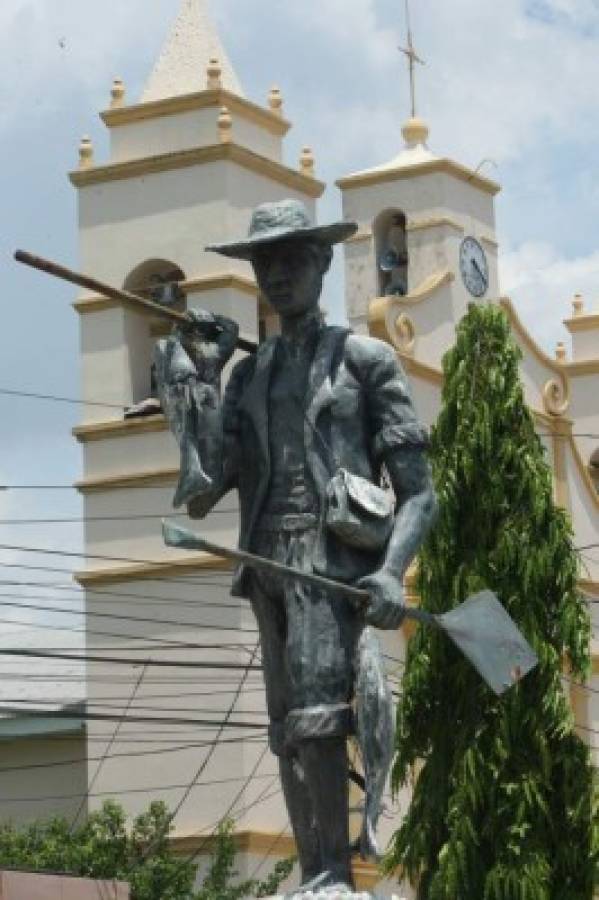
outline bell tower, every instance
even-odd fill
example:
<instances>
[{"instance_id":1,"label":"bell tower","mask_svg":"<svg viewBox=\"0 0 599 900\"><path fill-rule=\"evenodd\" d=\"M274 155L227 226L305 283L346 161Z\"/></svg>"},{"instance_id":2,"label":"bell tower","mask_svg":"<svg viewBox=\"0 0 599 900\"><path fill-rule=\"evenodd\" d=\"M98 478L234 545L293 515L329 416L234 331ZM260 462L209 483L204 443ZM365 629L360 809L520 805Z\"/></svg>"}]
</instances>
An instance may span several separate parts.
<instances>
[{"instance_id":1,"label":"bell tower","mask_svg":"<svg viewBox=\"0 0 599 900\"><path fill-rule=\"evenodd\" d=\"M428 147L429 128L416 112L416 69L425 64L414 48L410 19L409 0L405 0L407 46L399 48L408 63L410 94L410 117L402 128L404 148L388 163L342 177L337 183L342 192L344 216L359 223L359 232L345 244L347 311L352 328L384 338L391 337L398 350L425 360L429 366L439 367L441 348L452 345L455 322L459 321L471 301L498 300L497 252L494 200L500 186L480 173L483 163L474 171L448 158L436 156Z\"/></svg>"},{"instance_id":2,"label":"bell tower","mask_svg":"<svg viewBox=\"0 0 599 900\"><path fill-rule=\"evenodd\" d=\"M83 497L87 567L76 575L85 592L87 650L96 657L105 653L108 661L89 663L86 699L91 710L124 717L108 742L105 722L90 721L88 731L88 791L78 815L98 807L105 796L118 797L130 817L147 809L151 800L162 799L176 815L174 824L183 854L210 852L213 829L228 809L246 838L238 840L241 873L252 871L280 831L277 850L286 854L292 843L285 831L284 805L272 791L261 795L273 766L262 737L266 720L259 678L255 624L247 605L229 599L230 572L222 559L168 549L161 538L161 518L170 514L179 465L178 449L161 413L126 418L124 409L145 400L151 392L151 358L156 337L164 333L164 322L85 291L74 301L80 324L82 422L73 430L83 452L83 477L77 486ZM98 159L88 137L81 142L78 168L69 175L78 197L80 269L109 284L131 290L179 311L199 307L229 316L239 323L241 335L253 342L272 325L264 316L250 264L204 252L205 245L226 242L247 232L252 209L260 203L292 197L302 201L312 214L325 186L315 177L313 154L306 148L295 169L283 162L283 139L291 127L284 115L281 91L274 87L263 106L248 100L208 14L207 0L180 0L179 14L139 101L130 103L122 79L113 81L109 107L99 114L110 135L109 159ZM220 544L235 544L238 532L237 500L230 495L203 523L202 530ZM108 638L97 625L111 611L106 594L119 604L119 625ZM134 718L153 708L142 722Z\"/></svg>"},{"instance_id":3,"label":"bell tower","mask_svg":"<svg viewBox=\"0 0 599 900\"><path fill-rule=\"evenodd\" d=\"M377 319L393 317L393 332L396 336L399 349L417 350L419 356L433 365L441 364L437 348L451 345L453 329L472 301L488 302L499 300L494 198L500 188L494 181L448 158L436 156L428 147L429 128L420 118L412 117L403 126L404 149L388 163L343 177L337 183L342 192L344 216L359 222L359 232L345 244L347 308L351 326L358 331L377 333ZM437 302L424 303L431 297Z\"/></svg>"}]
</instances>

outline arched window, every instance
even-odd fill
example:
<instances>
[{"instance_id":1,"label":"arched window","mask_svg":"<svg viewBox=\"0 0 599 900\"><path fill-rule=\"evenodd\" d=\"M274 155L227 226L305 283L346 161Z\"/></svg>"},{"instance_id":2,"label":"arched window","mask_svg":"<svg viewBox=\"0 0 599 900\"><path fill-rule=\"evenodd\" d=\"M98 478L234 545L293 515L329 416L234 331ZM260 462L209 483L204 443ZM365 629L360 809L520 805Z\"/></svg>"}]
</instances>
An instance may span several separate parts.
<instances>
[{"instance_id":1,"label":"arched window","mask_svg":"<svg viewBox=\"0 0 599 900\"><path fill-rule=\"evenodd\" d=\"M186 280L184 272L175 264L169 261L160 259L152 259L144 262L135 268L126 278L124 284L124 289L137 294L167 307L180 311L185 310L185 295L179 284Z\"/></svg>"},{"instance_id":2,"label":"arched window","mask_svg":"<svg viewBox=\"0 0 599 900\"><path fill-rule=\"evenodd\" d=\"M398 209L389 209L382 212L374 222L373 231L375 243L379 296L399 295L403 296L408 293L408 260L405 213Z\"/></svg>"}]
</instances>

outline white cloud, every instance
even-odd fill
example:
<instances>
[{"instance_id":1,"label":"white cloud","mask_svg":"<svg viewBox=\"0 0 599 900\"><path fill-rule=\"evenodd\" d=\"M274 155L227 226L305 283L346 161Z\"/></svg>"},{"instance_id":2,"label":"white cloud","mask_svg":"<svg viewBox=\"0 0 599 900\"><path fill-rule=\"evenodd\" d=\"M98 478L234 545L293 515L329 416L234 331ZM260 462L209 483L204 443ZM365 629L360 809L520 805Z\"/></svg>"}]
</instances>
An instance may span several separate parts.
<instances>
[{"instance_id":1,"label":"white cloud","mask_svg":"<svg viewBox=\"0 0 599 900\"><path fill-rule=\"evenodd\" d=\"M515 301L524 322L547 352L552 353L558 340L568 341L568 334L561 322L572 315L571 302L575 293L579 293L585 298L587 311L599 311L599 304L596 299L599 292L599 250L585 256L566 258L560 255L555 247L545 242L527 242L517 248L503 253L500 258L500 272L502 293L508 295Z\"/></svg>"}]
</instances>

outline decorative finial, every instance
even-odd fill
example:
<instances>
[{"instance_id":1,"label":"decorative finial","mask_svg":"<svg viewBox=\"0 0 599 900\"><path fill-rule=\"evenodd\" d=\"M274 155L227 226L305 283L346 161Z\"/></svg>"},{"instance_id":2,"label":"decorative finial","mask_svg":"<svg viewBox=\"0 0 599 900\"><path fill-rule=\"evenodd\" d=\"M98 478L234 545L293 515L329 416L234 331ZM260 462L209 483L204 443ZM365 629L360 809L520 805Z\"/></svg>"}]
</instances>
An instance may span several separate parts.
<instances>
[{"instance_id":1,"label":"decorative finial","mask_svg":"<svg viewBox=\"0 0 599 900\"><path fill-rule=\"evenodd\" d=\"M560 341L557 344L555 354L557 361L562 362L566 361L566 348L564 343Z\"/></svg>"},{"instance_id":2,"label":"decorative finial","mask_svg":"<svg viewBox=\"0 0 599 900\"><path fill-rule=\"evenodd\" d=\"M222 89L222 68L220 62L216 57L212 57L209 61L207 69L207 90L218 90Z\"/></svg>"},{"instance_id":3,"label":"decorative finial","mask_svg":"<svg viewBox=\"0 0 599 900\"><path fill-rule=\"evenodd\" d=\"M315 158L312 149L309 147L303 147L300 158L300 168L303 175L314 178L315 176Z\"/></svg>"},{"instance_id":4,"label":"decorative finial","mask_svg":"<svg viewBox=\"0 0 599 900\"><path fill-rule=\"evenodd\" d=\"M416 63L426 65L425 61L418 56L414 48L411 29L410 17L409 0L405 0L407 32L407 47L399 47L399 50L407 57L409 66L411 106L411 115L412 119L416 119L415 75L415 71Z\"/></svg>"},{"instance_id":5,"label":"decorative finial","mask_svg":"<svg viewBox=\"0 0 599 900\"><path fill-rule=\"evenodd\" d=\"M93 166L94 158L94 150L92 141L89 136L84 136L81 140L79 147L79 169L85 169Z\"/></svg>"},{"instance_id":6,"label":"decorative finial","mask_svg":"<svg viewBox=\"0 0 599 900\"><path fill-rule=\"evenodd\" d=\"M123 80L118 77L114 79L111 90L111 103L110 105L112 109L124 106L126 90Z\"/></svg>"},{"instance_id":7,"label":"decorative finial","mask_svg":"<svg viewBox=\"0 0 599 900\"><path fill-rule=\"evenodd\" d=\"M414 116L406 122L402 128L402 133L407 147L410 149L420 145L426 145L429 134L429 128L423 120Z\"/></svg>"},{"instance_id":8,"label":"decorative finial","mask_svg":"<svg viewBox=\"0 0 599 900\"><path fill-rule=\"evenodd\" d=\"M283 99L281 91L278 86L273 86L269 92L268 101L271 111L282 118L283 112Z\"/></svg>"},{"instance_id":9,"label":"decorative finial","mask_svg":"<svg viewBox=\"0 0 599 900\"><path fill-rule=\"evenodd\" d=\"M232 136L232 127L233 121L230 113L227 107L223 106L220 111L218 119L218 129L220 142L224 144L231 142Z\"/></svg>"},{"instance_id":10,"label":"decorative finial","mask_svg":"<svg viewBox=\"0 0 599 900\"><path fill-rule=\"evenodd\" d=\"M580 293L576 293L572 301L573 313L574 317L581 316L584 310L584 301L582 296Z\"/></svg>"}]
</instances>

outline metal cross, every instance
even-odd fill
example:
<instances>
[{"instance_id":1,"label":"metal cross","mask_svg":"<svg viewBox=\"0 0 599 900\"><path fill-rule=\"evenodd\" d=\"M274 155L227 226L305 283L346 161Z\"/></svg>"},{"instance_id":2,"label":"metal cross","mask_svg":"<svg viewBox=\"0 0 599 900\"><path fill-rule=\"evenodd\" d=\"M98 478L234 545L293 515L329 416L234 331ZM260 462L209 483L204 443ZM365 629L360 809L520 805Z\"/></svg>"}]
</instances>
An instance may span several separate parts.
<instances>
[{"instance_id":1,"label":"metal cross","mask_svg":"<svg viewBox=\"0 0 599 900\"><path fill-rule=\"evenodd\" d=\"M407 57L409 66L411 101L411 115L414 119L416 115L415 82L415 67L416 63L426 65L425 61L418 56L414 48L413 43L410 20L410 15L409 0L405 0L407 31L407 47L399 47L399 50Z\"/></svg>"}]
</instances>

